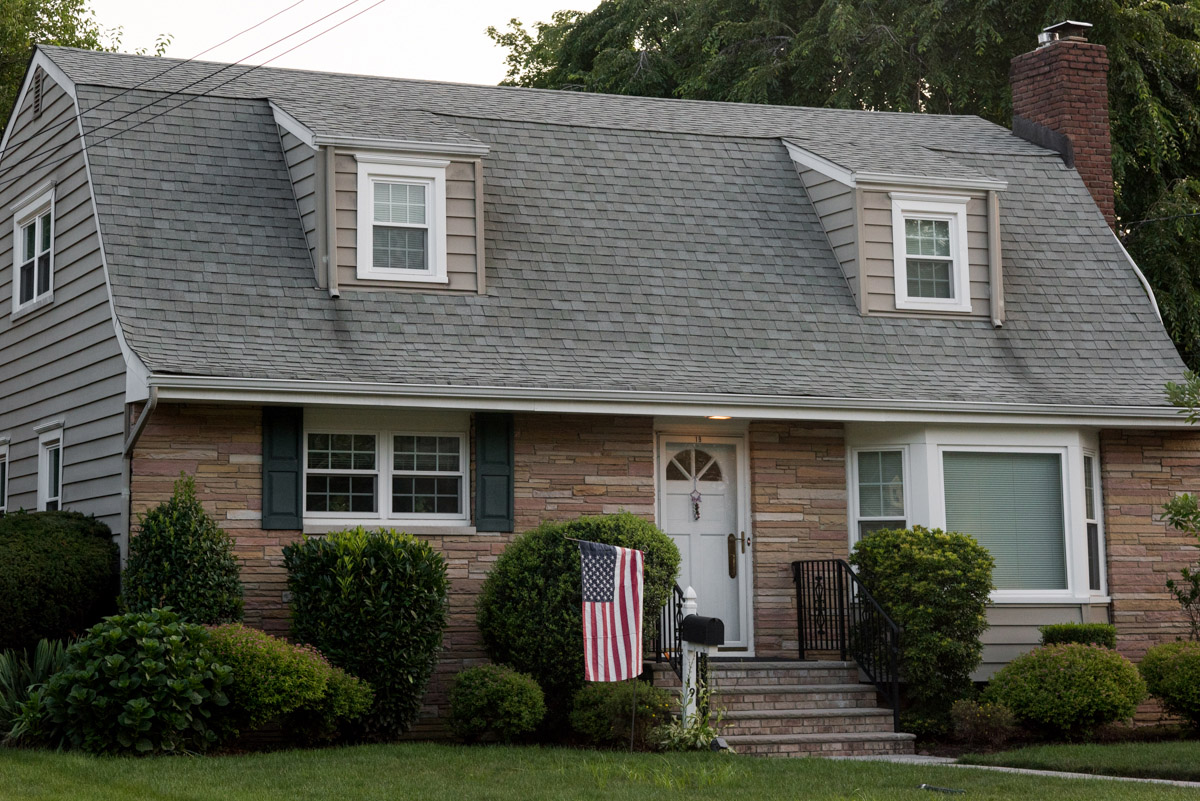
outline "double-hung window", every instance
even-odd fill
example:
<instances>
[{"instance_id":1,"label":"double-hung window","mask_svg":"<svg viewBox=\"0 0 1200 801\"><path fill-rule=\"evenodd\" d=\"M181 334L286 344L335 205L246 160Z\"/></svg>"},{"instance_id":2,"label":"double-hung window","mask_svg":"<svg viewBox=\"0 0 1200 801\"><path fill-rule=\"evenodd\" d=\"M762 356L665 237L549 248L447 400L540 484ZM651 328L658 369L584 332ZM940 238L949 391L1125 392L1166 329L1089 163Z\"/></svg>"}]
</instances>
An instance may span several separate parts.
<instances>
[{"instance_id":1,"label":"double-hung window","mask_svg":"<svg viewBox=\"0 0 1200 801\"><path fill-rule=\"evenodd\" d=\"M997 590L1059 591L1068 589L1063 470L1063 454L1058 452L1018 452L945 450L942 454L946 524L947 530L970 534L991 553L995 561L993 580Z\"/></svg>"},{"instance_id":2,"label":"double-hung window","mask_svg":"<svg viewBox=\"0 0 1200 801\"><path fill-rule=\"evenodd\" d=\"M445 171L450 162L430 159L392 158L359 154L358 158L357 277L365 280L446 282Z\"/></svg>"},{"instance_id":3,"label":"double-hung window","mask_svg":"<svg viewBox=\"0 0 1200 801\"><path fill-rule=\"evenodd\" d=\"M62 509L63 444L62 428L56 427L39 434L38 484L37 489L37 507L39 511L55 511Z\"/></svg>"},{"instance_id":4,"label":"double-hung window","mask_svg":"<svg viewBox=\"0 0 1200 801\"><path fill-rule=\"evenodd\" d=\"M305 482L306 510L311 512L353 514L375 514L378 508L377 451L377 436L373 434L327 433L309 433L307 437L306 460L307 472Z\"/></svg>"},{"instance_id":5,"label":"double-hung window","mask_svg":"<svg viewBox=\"0 0 1200 801\"><path fill-rule=\"evenodd\" d=\"M1104 552L1100 529L1099 507L1100 503L1097 490L1098 480L1096 473L1096 461L1093 455L1085 454L1083 458L1084 468L1085 519L1087 543L1089 589L1094 592L1102 592L1103 586Z\"/></svg>"},{"instance_id":6,"label":"double-hung window","mask_svg":"<svg viewBox=\"0 0 1200 801\"><path fill-rule=\"evenodd\" d=\"M891 196L892 208L893 246L896 305L898 309L955 312L971 311L967 240L967 197L918 195L894 192Z\"/></svg>"},{"instance_id":7,"label":"double-hung window","mask_svg":"<svg viewBox=\"0 0 1200 801\"><path fill-rule=\"evenodd\" d=\"M857 531L859 538L879 529L902 529L907 527L904 475L904 452L900 450L864 450L855 453L856 479L856 505Z\"/></svg>"},{"instance_id":8,"label":"double-hung window","mask_svg":"<svg viewBox=\"0 0 1200 801\"><path fill-rule=\"evenodd\" d=\"M5 513L8 509L8 466L9 444L7 439L0 439L0 513Z\"/></svg>"},{"instance_id":9,"label":"double-hung window","mask_svg":"<svg viewBox=\"0 0 1200 801\"><path fill-rule=\"evenodd\" d=\"M25 201L16 209L14 221L14 264L13 313L51 301L53 292L53 186L38 193L33 197Z\"/></svg>"}]
</instances>

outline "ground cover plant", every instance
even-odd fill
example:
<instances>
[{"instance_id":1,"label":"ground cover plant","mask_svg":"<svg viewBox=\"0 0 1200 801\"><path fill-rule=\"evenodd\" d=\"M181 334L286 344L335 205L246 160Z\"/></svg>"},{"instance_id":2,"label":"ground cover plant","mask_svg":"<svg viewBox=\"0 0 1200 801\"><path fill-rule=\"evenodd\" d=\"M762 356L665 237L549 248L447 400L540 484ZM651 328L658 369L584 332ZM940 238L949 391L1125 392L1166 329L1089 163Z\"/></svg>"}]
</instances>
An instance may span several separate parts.
<instances>
[{"instance_id":1,"label":"ground cover plant","mask_svg":"<svg viewBox=\"0 0 1200 801\"><path fill-rule=\"evenodd\" d=\"M1172 741L1099 744L1100 743L1037 745L990 754L973 754L960 758L965 763L1142 778L1156 778L1186 781L1200 781L1200 741L1176 739Z\"/></svg>"},{"instance_id":2,"label":"ground cover plant","mask_svg":"<svg viewBox=\"0 0 1200 801\"><path fill-rule=\"evenodd\" d=\"M760 759L711 753L647 754L548 748L446 746L422 742L196 759L123 760L95 758L80 754L0 749L0 797L57 801L327 801L332 798L377 801L416 799L426 801L696 801L702 799L837 801L929 801L941 797L988 801L1169 801L1195 798L1195 789L1094 780L1059 779L941 766L922 766L806 759ZM965 796L945 796L917 788L921 785L965 790Z\"/></svg>"}]
</instances>

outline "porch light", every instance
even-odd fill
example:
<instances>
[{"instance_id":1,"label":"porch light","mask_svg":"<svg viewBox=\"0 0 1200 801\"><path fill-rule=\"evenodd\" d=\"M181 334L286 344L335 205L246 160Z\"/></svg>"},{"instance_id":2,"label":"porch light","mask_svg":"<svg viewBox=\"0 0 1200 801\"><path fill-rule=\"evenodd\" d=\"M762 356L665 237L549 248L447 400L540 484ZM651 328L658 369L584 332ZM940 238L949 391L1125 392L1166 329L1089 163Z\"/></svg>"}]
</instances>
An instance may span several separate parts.
<instances>
[{"instance_id":1,"label":"porch light","mask_svg":"<svg viewBox=\"0 0 1200 801\"><path fill-rule=\"evenodd\" d=\"M728 420L732 419L731 416L723 415L709 415L706 419L715 420Z\"/></svg>"}]
</instances>

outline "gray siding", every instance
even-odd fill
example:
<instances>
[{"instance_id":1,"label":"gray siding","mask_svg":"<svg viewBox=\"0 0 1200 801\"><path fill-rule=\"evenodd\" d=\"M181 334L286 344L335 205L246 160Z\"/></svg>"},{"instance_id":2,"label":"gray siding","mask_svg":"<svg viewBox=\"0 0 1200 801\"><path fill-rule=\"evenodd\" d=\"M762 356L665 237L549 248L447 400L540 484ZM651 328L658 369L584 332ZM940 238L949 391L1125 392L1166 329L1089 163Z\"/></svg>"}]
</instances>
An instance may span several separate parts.
<instances>
[{"instance_id":1,"label":"gray siding","mask_svg":"<svg viewBox=\"0 0 1200 801\"><path fill-rule=\"evenodd\" d=\"M863 189L862 193L863 225L862 271L866 293L866 308L867 312L897 313L895 302L891 201L887 191ZM986 197L970 197L967 208L968 254L972 315L990 316L990 285ZM902 312L910 317L913 312Z\"/></svg>"},{"instance_id":2,"label":"gray siding","mask_svg":"<svg viewBox=\"0 0 1200 801\"><path fill-rule=\"evenodd\" d=\"M319 218L317 208L318 200L316 188L316 151L292 134L280 128L280 137L307 243L315 265L319 263L317 227Z\"/></svg>"},{"instance_id":3,"label":"gray siding","mask_svg":"<svg viewBox=\"0 0 1200 801\"><path fill-rule=\"evenodd\" d=\"M988 608L989 628L982 637L984 645L983 663L973 676L976 681L986 680L998 670L1013 659L1039 646L1040 642L1039 626L1057 623L1109 622L1107 605L1022 605L1007 604Z\"/></svg>"},{"instance_id":4,"label":"gray siding","mask_svg":"<svg viewBox=\"0 0 1200 801\"><path fill-rule=\"evenodd\" d=\"M800 168L799 173L811 201L826 233L835 256L841 265L849 285L857 300L859 294L857 260L858 254L858 237L856 226L855 193L853 189L812 169Z\"/></svg>"},{"instance_id":5,"label":"gray siding","mask_svg":"<svg viewBox=\"0 0 1200 801\"><path fill-rule=\"evenodd\" d=\"M95 514L109 524L117 534L125 534L126 504L123 498L123 464L125 365L115 333L104 274L97 226L76 124L72 124L75 103L64 90L47 77L43 113L35 118L32 112L32 92L20 110L7 152L0 163L2 181L18 178L13 184L0 189L0 208L6 216L0 222L0 436L10 437L9 509L36 509L38 436L33 429L37 424L62 419L64 444L62 501L64 508ZM55 182L53 303L13 319L13 205L52 178Z\"/></svg>"},{"instance_id":6,"label":"gray siding","mask_svg":"<svg viewBox=\"0 0 1200 801\"><path fill-rule=\"evenodd\" d=\"M335 157L337 261L339 287L346 289L393 289L409 287L427 292L433 289L447 289L474 292L480 291L479 274L476 210L476 163L472 161L452 161L447 169L446 186L447 273L450 283L445 287L423 283L359 280L356 275L357 163L352 154L337 153Z\"/></svg>"}]
</instances>

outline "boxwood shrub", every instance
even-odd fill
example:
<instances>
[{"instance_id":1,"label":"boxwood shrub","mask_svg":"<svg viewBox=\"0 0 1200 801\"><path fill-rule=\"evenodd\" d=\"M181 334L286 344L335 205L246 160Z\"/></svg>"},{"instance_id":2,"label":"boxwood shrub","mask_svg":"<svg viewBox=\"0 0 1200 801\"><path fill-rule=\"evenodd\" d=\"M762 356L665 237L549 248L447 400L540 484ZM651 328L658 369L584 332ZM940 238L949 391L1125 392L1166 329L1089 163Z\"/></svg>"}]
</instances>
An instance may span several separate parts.
<instances>
[{"instance_id":1,"label":"boxwood shrub","mask_svg":"<svg viewBox=\"0 0 1200 801\"><path fill-rule=\"evenodd\" d=\"M232 668L231 682L227 693L231 702L231 715L236 726L245 730L254 730L273 720L280 720L286 732L299 739L318 740L331 736L341 724L359 717L369 709L373 695L368 685L334 667L314 647L303 645L295 645L261 631L235 623L210 628L210 649L218 661Z\"/></svg>"},{"instance_id":2,"label":"boxwood shrub","mask_svg":"<svg viewBox=\"0 0 1200 801\"><path fill-rule=\"evenodd\" d=\"M532 676L546 693L549 723L565 725L575 692L583 685L583 665L581 564L578 545L567 537L641 550L644 554L644 629L651 632L674 584L681 558L674 541L652 524L628 512L608 516L582 517L569 522L550 522L519 536L504 550L483 585L477 604L477 622L490 659Z\"/></svg>"},{"instance_id":3,"label":"boxwood shrub","mask_svg":"<svg viewBox=\"0 0 1200 801\"><path fill-rule=\"evenodd\" d=\"M218 744L228 729L223 712L229 701L224 693L231 680L231 668L216 661L207 647L210 633L201 626L182 622L177 614L166 609L107 617L67 650L67 668L51 677L42 690L34 691L23 707L12 736L18 743L80 748L92 753L140 755L199 752Z\"/></svg>"},{"instance_id":4,"label":"boxwood shrub","mask_svg":"<svg viewBox=\"0 0 1200 801\"><path fill-rule=\"evenodd\" d=\"M55 511L34 513L18 512L0 516L0 610L0 649L30 650L42 639L65 639L80 635L103 617L116 611L119 592L119 551L108 526L94 518L74 512Z\"/></svg>"},{"instance_id":5,"label":"boxwood shrub","mask_svg":"<svg viewBox=\"0 0 1200 801\"><path fill-rule=\"evenodd\" d=\"M384 529L369 531L360 527L292 543L284 549L292 611L293 633L299 641L313 645L333 664L369 682L375 694L372 710L363 718L361 736L389 738L407 731L415 720L440 649L447 616L447 581L445 560L428 543L410 535Z\"/></svg>"},{"instance_id":6,"label":"boxwood shrub","mask_svg":"<svg viewBox=\"0 0 1200 801\"><path fill-rule=\"evenodd\" d=\"M1047 625L1039 627L1042 645L1050 645L1072 643L1092 644L1111 649L1116 649L1116 625L1099 623L1064 623Z\"/></svg>"},{"instance_id":7,"label":"boxwood shrub","mask_svg":"<svg viewBox=\"0 0 1200 801\"><path fill-rule=\"evenodd\" d=\"M135 535L130 538L128 559L124 577L123 601L127 610L144 612L156 608L173 608L183 619L193 623L218 624L242 619L243 592L231 537L206 513L196 496L194 480L184 474L175 482L173 496L141 517Z\"/></svg>"},{"instance_id":8,"label":"boxwood shrub","mask_svg":"<svg viewBox=\"0 0 1200 801\"><path fill-rule=\"evenodd\" d=\"M916 526L906 530L879 530L865 536L856 543L850 560L867 588L900 627L901 673L909 706L904 723L908 730L923 734L942 734L949 728L949 710L954 701L968 696L973 690L970 675L982 660L981 634L987 629L986 608L992 588L993 557L969 535Z\"/></svg>"},{"instance_id":9,"label":"boxwood shrub","mask_svg":"<svg viewBox=\"0 0 1200 801\"><path fill-rule=\"evenodd\" d=\"M1169 711L1187 720L1195 728L1200 729L1200 641L1177 641L1157 645L1148 650L1139 666L1140 671L1146 682L1150 694L1159 699Z\"/></svg>"},{"instance_id":10,"label":"boxwood shrub","mask_svg":"<svg viewBox=\"0 0 1200 801\"><path fill-rule=\"evenodd\" d=\"M1146 685L1138 671L1129 661L1115 651L1095 645L1071 643L1040 647L1012 661L993 676L985 693L985 698L1008 708L1024 726L1049 735L1076 738L1086 734L1101 725L1130 719L1147 693Z\"/></svg>"},{"instance_id":11,"label":"boxwood shrub","mask_svg":"<svg viewBox=\"0 0 1200 801\"><path fill-rule=\"evenodd\" d=\"M672 715L678 708L678 694L642 681L624 682L602 682L587 684L575 696L570 718L572 728L587 744L605 747L629 747L632 734L634 746L640 750L650 750L658 744L648 741L649 733L671 721ZM635 703L638 711L633 715Z\"/></svg>"},{"instance_id":12,"label":"boxwood shrub","mask_svg":"<svg viewBox=\"0 0 1200 801\"><path fill-rule=\"evenodd\" d=\"M457 675L450 692L450 725L455 735L469 743L490 735L507 744L536 730L546 712L543 692L534 680L525 674L498 665L482 665L464 670Z\"/></svg>"}]
</instances>

